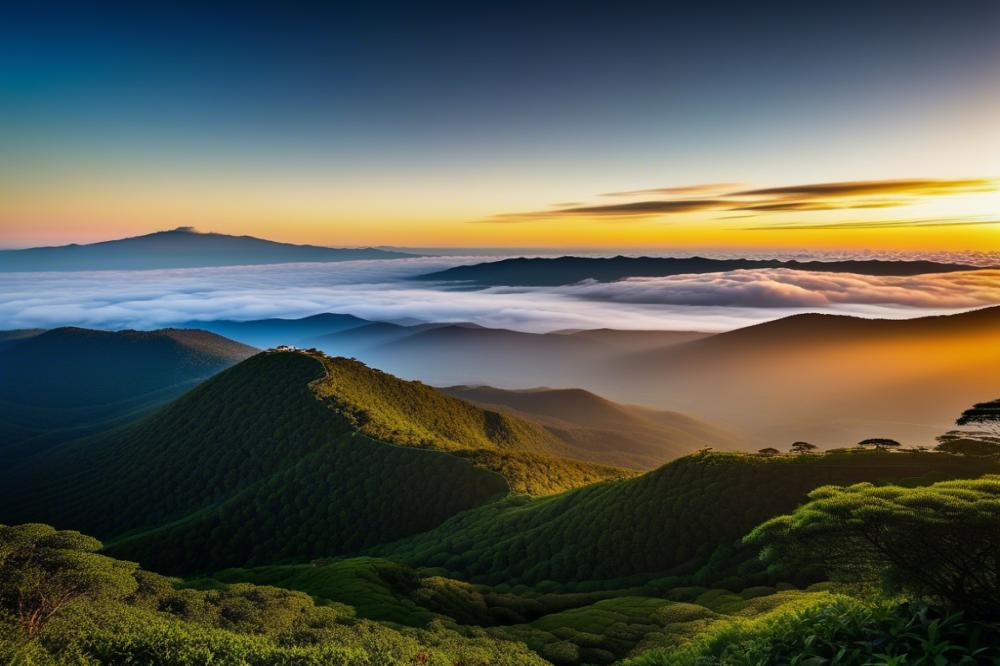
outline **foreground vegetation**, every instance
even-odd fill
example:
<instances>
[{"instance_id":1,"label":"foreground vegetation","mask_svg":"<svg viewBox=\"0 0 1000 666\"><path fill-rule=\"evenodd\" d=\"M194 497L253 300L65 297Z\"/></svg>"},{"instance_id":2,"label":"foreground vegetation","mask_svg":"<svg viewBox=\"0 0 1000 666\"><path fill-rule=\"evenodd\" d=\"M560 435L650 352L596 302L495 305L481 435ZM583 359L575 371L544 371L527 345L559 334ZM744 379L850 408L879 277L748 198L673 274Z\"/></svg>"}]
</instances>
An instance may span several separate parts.
<instances>
[{"instance_id":1,"label":"foreground vegetation","mask_svg":"<svg viewBox=\"0 0 1000 666\"><path fill-rule=\"evenodd\" d=\"M151 664L174 665L203 664L342 664L347 665L450 664L542 664L546 663L522 646L485 637L464 637L439 625L427 630L401 630L356 618L350 606L326 602L318 604L306 594L247 584L200 590L181 587L177 581L138 569L135 565L98 554L99 542L79 534L31 524L12 527L0 526L0 661L11 664Z\"/></svg>"},{"instance_id":2,"label":"foreground vegetation","mask_svg":"<svg viewBox=\"0 0 1000 666\"><path fill-rule=\"evenodd\" d=\"M820 488L794 513L769 520L746 536L776 568L808 564L833 580L801 590L786 584L738 589L667 586L654 581L639 586L571 593L545 592L544 585L510 590L467 583L383 559L361 558L219 572L215 577L184 581L162 577L99 553L99 541L42 525L0 526L0 658L9 663L196 664L552 664L568 666L622 662L637 666L668 666L798 664L982 664L1000 661L1000 629L994 612L984 612L983 600L996 599L1000 588L989 552L974 550L1000 535L1000 476L975 480L941 482L922 487L856 485ZM942 552L937 541L908 534L918 525L935 525L949 546ZM952 595L958 571L977 585L974 595ZM883 549L893 538L908 539L903 559L884 559L905 544ZM878 534L898 536L863 542L873 520L879 525ZM985 557L982 566L970 571L965 558L971 553ZM927 582L948 581L940 590Z\"/></svg>"}]
</instances>

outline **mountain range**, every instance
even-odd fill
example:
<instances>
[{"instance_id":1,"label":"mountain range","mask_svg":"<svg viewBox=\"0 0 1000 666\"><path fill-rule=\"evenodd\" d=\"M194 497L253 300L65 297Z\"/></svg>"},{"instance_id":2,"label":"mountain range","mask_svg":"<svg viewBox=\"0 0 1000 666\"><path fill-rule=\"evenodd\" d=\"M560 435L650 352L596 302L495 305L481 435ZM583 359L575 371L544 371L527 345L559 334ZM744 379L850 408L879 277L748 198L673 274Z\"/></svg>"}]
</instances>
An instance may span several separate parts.
<instances>
[{"instance_id":1,"label":"mountain range","mask_svg":"<svg viewBox=\"0 0 1000 666\"><path fill-rule=\"evenodd\" d=\"M452 515L512 491L543 495L603 480L631 477L633 472L562 457L568 445L543 427L511 415L482 409L418 383L405 382L348 359L333 359L317 353L279 352L260 353L219 374L152 415L130 425L49 449L5 470L1 493L7 519L78 525L110 542L112 551L175 571L346 553L429 529Z\"/></svg>"},{"instance_id":2,"label":"mountain range","mask_svg":"<svg viewBox=\"0 0 1000 666\"><path fill-rule=\"evenodd\" d=\"M505 390L487 386L454 386L440 389L446 393L489 409L505 412L539 423L562 440L571 444L574 457L638 469L650 469L700 449L737 450L746 446L737 435L681 413L620 404L582 389L547 389Z\"/></svg>"},{"instance_id":3,"label":"mountain range","mask_svg":"<svg viewBox=\"0 0 1000 666\"><path fill-rule=\"evenodd\" d=\"M802 439L824 446L845 446L876 433L908 443L929 445L970 405L1000 392L996 379L1000 370L1000 306L963 313L904 320L889 320L815 314L797 315L672 346L632 353L610 360L595 370L590 386L615 399L671 407L754 437L761 443Z\"/></svg>"},{"instance_id":4,"label":"mountain range","mask_svg":"<svg viewBox=\"0 0 1000 666\"><path fill-rule=\"evenodd\" d=\"M332 262L365 259L392 259L418 256L413 254L372 248L337 248L281 243L248 236L237 236L214 233L201 233L190 227L179 228L139 236L90 244L79 244L0 251L0 272L75 271L106 270L136 270L314 262Z\"/></svg>"},{"instance_id":5,"label":"mountain range","mask_svg":"<svg viewBox=\"0 0 1000 666\"><path fill-rule=\"evenodd\" d=\"M428 651L404 642L420 639L455 657L440 663L602 665L658 654L744 626L765 627L813 616L843 618L819 605L840 599L815 566L784 570L771 568L742 537L759 525L841 485L861 483L882 500L910 490L925 506L938 482L1000 472L997 459L937 452L842 449L808 455L711 451L741 445L735 435L682 413L614 402L582 388L509 389L464 384L438 389L313 349L257 350L202 330L113 331L57 330L0 332L0 357L22 363L10 386L25 385L21 401L49 400L58 415L66 404L111 404L123 394L158 395L158 403L58 439L29 439L30 455L9 457L0 469L0 537L18 548L35 538L58 572L110 562L129 575L130 587L66 614L65 627L97 651L144 663L172 649L190 662L223 656L254 664L271 638L289 651L267 662L330 662L329 646L361 645L340 662L426 663ZM989 357L996 309L946 317L890 322L838 317L795 317L720 335L566 330L538 336L551 352L558 340L615 350L588 372L611 379L617 364L636 363L636 392L662 386L679 402L684 381L695 391L710 391L736 411L762 408L745 381L755 380L759 391L775 391L782 384L741 364L785 350L809 372L807 348L832 366L863 361L899 376L889 352L927 354L923 345L941 341L950 355L963 334L968 358L945 357L954 368ZM460 359L525 334L466 325L399 325L328 315L298 320L245 321L231 330L265 343L272 335L364 336L382 331L377 347L443 331ZM689 373L715 363L729 368L736 385L697 384ZM190 377L181 397L166 398L154 388L178 377ZM59 550L101 545L75 532L56 532L39 521L102 538L102 554ZM90 624L111 616L126 619L95 637ZM945 398L931 382L921 408ZM863 397L886 408L886 395L876 391ZM187 578L170 580L126 562ZM790 411L798 398L787 389ZM476 343L456 344L467 333Z\"/></svg>"},{"instance_id":6,"label":"mountain range","mask_svg":"<svg viewBox=\"0 0 1000 666\"><path fill-rule=\"evenodd\" d=\"M256 327L257 323L227 324L199 322L213 330L231 332L240 340L313 346L333 355L352 356L399 376L421 380L437 386L482 385L515 390L533 387L585 388L618 403L636 404L655 410L672 410L739 434L739 440L765 446L804 438L824 447L851 444L875 432L913 444L930 445L966 407L1000 392L993 379L1000 368L1000 307L964 313L902 320L869 319L849 316L801 314L723 333L595 330L530 333L459 323L403 324L373 322L342 315L329 316L331 332L314 335L323 328L322 317L311 320L281 320L268 323L268 336L255 338L230 326Z\"/></svg>"},{"instance_id":7,"label":"mountain range","mask_svg":"<svg viewBox=\"0 0 1000 666\"><path fill-rule=\"evenodd\" d=\"M55 442L65 441L133 419L178 396L209 376L254 354L254 348L205 331L177 329L115 332L76 328L59 328L46 331L10 331L0 334L0 449L10 462L21 454L38 451Z\"/></svg>"},{"instance_id":8,"label":"mountain range","mask_svg":"<svg viewBox=\"0 0 1000 666\"><path fill-rule=\"evenodd\" d=\"M675 275L778 268L807 271L845 273L879 276L900 276L972 270L982 268L977 266L929 261L875 260L813 261L735 259L636 257L619 256L606 258L564 256L556 258L530 258L520 257L455 267L418 276L413 279L431 281L462 281L478 286L559 286L573 284L586 280L608 282L631 277L661 277Z\"/></svg>"}]
</instances>

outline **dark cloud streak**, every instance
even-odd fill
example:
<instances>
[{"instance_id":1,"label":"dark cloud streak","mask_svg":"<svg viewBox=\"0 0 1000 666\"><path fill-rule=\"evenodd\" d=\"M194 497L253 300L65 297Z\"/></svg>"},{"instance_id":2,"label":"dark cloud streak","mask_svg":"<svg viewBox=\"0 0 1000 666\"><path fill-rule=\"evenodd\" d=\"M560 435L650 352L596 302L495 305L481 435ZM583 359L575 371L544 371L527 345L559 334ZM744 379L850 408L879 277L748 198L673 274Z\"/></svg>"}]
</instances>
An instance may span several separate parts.
<instances>
[{"instance_id":1,"label":"dark cloud streak","mask_svg":"<svg viewBox=\"0 0 1000 666\"><path fill-rule=\"evenodd\" d=\"M477 223L510 223L535 221L579 216L629 220L633 219L711 210L756 213L770 213L885 208L913 205L923 199L951 195L990 192L1000 190L1000 179L909 179L831 182L733 191L722 191L729 185L724 183L707 184L608 193L600 196L628 196L651 193L680 195L719 192L716 197L656 199L605 205L575 205L544 211L498 214L490 218L473 221ZM797 228L827 228L813 225ZM843 226L834 223L828 228L837 228ZM753 229L774 228L769 225Z\"/></svg>"}]
</instances>

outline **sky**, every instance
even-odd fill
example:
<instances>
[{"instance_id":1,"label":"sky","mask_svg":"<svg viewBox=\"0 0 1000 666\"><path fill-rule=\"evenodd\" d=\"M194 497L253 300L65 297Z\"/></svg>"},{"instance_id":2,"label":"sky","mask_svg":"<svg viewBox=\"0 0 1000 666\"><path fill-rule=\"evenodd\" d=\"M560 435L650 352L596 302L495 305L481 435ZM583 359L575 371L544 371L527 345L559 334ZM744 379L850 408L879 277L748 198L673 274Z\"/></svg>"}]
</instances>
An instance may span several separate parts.
<instances>
[{"instance_id":1,"label":"sky","mask_svg":"<svg viewBox=\"0 0 1000 666\"><path fill-rule=\"evenodd\" d=\"M1000 4L994 0L843 2L538 2L251 4L23 3L7 8L0 29L0 247L16 247L97 241L181 226L331 246L577 247L659 249L729 248L1000 251Z\"/></svg>"}]
</instances>

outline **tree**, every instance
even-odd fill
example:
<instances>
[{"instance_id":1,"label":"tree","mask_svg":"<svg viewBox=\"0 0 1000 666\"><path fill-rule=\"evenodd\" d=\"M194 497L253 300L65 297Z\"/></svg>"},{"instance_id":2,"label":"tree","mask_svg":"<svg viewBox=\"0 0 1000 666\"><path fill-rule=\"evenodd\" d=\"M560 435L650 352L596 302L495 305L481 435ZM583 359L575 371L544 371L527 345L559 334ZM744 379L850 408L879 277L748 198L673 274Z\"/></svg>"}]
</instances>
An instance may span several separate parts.
<instances>
[{"instance_id":1,"label":"tree","mask_svg":"<svg viewBox=\"0 0 1000 666\"><path fill-rule=\"evenodd\" d=\"M809 453L817 449L818 447L814 445L807 442L802 441L798 441L793 443L790 450L794 453L802 455Z\"/></svg>"},{"instance_id":2,"label":"tree","mask_svg":"<svg viewBox=\"0 0 1000 666\"><path fill-rule=\"evenodd\" d=\"M12 609L18 622L29 638L34 637L57 614L72 604L86 600L120 599L136 591L139 586L134 576L137 565L96 554L102 544L97 540L74 531L58 531L48 525L24 524L16 526L0 525L0 602L4 608Z\"/></svg>"},{"instance_id":3,"label":"tree","mask_svg":"<svg viewBox=\"0 0 1000 666\"><path fill-rule=\"evenodd\" d=\"M857 446L860 448L874 448L875 450L882 451L892 448L897 448L901 446L899 442L895 440L887 438L871 438L860 441Z\"/></svg>"},{"instance_id":4,"label":"tree","mask_svg":"<svg viewBox=\"0 0 1000 666\"><path fill-rule=\"evenodd\" d=\"M972 436L958 431L952 431L937 438L938 440L937 450L948 453L978 457L1000 456L1000 443L989 439Z\"/></svg>"},{"instance_id":5,"label":"tree","mask_svg":"<svg viewBox=\"0 0 1000 666\"><path fill-rule=\"evenodd\" d=\"M761 558L777 569L821 568L833 579L871 583L881 582L889 591L929 597L979 619L992 619L1000 615L1000 476L988 475L979 479L940 482L926 487L875 486L867 482L847 487L823 486L809 494L810 501L793 512L767 521L751 532L743 541L761 547Z\"/></svg>"},{"instance_id":6,"label":"tree","mask_svg":"<svg viewBox=\"0 0 1000 666\"><path fill-rule=\"evenodd\" d=\"M979 403L968 409L957 419L956 424L960 426L978 426L987 431L992 435L996 437L1000 437L1000 398L989 402Z\"/></svg>"},{"instance_id":7,"label":"tree","mask_svg":"<svg viewBox=\"0 0 1000 666\"><path fill-rule=\"evenodd\" d=\"M781 452L777 449L768 447L768 448L759 449L758 453L765 456L772 456L777 455Z\"/></svg>"}]
</instances>

